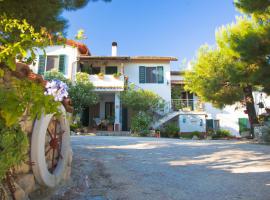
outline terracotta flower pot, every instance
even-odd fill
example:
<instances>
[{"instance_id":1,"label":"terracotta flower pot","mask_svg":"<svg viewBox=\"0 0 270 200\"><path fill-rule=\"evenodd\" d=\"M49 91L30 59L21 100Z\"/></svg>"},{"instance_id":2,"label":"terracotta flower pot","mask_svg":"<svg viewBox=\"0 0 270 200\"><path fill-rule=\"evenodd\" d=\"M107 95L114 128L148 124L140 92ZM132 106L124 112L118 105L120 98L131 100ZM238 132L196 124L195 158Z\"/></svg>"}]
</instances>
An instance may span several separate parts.
<instances>
[{"instance_id":1,"label":"terracotta flower pot","mask_svg":"<svg viewBox=\"0 0 270 200\"><path fill-rule=\"evenodd\" d=\"M113 125L108 125L107 127L107 131L113 131Z\"/></svg>"}]
</instances>

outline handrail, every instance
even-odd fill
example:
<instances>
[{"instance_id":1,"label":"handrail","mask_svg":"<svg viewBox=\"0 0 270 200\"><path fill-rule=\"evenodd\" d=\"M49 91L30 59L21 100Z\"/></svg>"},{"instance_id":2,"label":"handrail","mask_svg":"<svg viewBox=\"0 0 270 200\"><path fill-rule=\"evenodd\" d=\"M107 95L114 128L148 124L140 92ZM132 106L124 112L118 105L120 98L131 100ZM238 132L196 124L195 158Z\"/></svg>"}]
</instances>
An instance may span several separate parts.
<instances>
[{"instance_id":1,"label":"handrail","mask_svg":"<svg viewBox=\"0 0 270 200\"><path fill-rule=\"evenodd\" d=\"M196 99L172 99L172 109L175 110L182 110L199 111L203 111L204 109L204 105L200 100Z\"/></svg>"}]
</instances>

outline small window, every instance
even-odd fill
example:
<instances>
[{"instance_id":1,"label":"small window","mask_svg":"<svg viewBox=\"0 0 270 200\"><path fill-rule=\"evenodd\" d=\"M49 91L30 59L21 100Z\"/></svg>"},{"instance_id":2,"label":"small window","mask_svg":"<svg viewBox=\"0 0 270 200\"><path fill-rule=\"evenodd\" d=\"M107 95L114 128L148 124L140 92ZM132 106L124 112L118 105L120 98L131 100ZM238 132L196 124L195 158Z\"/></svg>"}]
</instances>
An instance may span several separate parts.
<instances>
[{"instance_id":1,"label":"small window","mask_svg":"<svg viewBox=\"0 0 270 200\"><path fill-rule=\"evenodd\" d=\"M99 74L101 72L101 68L99 67L91 67L91 73L92 75Z\"/></svg>"},{"instance_id":2,"label":"small window","mask_svg":"<svg viewBox=\"0 0 270 200\"><path fill-rule=\"evenodd\" d=\"M147 67L146 70L146 83L156 83L157 81L157 72L156 67Z\"/></svg>"},{"instance_id":3,"label":"small window","mask_svg":"<svg viewBox=\"0 0 270 200\"><path fill-rule=\"evenodd\" d=\"M59 67L59 56L47 56L47 60L46 71L49 71L53 69L58 69Z\"/></svg>"},{"instance_id":4,"label":"small window","mask_svg":"<svg viewBox=\"0 0 270 200\"><path fill-rule=\"evenodd\" d=\"M117 73L117 67L115 66L108 66L105 68L105 72L107 75L111 75Z\"/></svg>"},{"instance_id":5,"label":"small window","mask_svg":"<svg viewBox=\"0 0 270 200\"><path fill-rule=\"evenodd\" d=\"M164 83L164 75L163 68L162 66L154 67L148 67L140 66L139 69L139 82L142 83Z\"/></svg>"}]
</instances>

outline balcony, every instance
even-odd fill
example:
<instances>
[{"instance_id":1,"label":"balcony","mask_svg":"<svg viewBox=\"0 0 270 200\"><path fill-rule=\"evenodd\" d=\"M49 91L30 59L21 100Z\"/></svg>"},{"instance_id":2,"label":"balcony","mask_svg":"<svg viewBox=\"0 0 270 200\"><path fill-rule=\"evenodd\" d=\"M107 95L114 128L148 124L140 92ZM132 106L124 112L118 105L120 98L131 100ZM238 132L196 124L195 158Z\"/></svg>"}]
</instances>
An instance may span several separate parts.
<instances>
[{"instance_id":1,"label":"balcony","mask_svg":"<svg viewBox=\"0 0 270 200\"><path fill-rule=\"evenodd\" d=\"M204 105L200 100L188 99L189 100L185 99L172 99L172 103L171 105L173 110L176 111L204 111Z\"/></svg>"},{"instance_id":2,"label":"balcony","mask_svg":"<svg viewBox=\"0 0 270 200\"><path fill-rule=\"evenodd\" d=\"M118 77L114 77L114 75L105 75L101 77L102 76L94 75L89 75L90 82L94 85L96 91L123 91L124 89L124 76L122 75Z\"/></svg>"}]
</instances>

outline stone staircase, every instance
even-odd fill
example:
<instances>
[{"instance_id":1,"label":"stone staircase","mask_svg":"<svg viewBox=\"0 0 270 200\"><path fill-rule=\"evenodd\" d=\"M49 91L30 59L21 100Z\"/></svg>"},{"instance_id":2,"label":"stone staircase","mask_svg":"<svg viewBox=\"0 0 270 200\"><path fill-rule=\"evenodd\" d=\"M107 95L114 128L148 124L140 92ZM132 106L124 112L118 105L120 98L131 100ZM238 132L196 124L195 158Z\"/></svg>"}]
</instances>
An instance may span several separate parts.
<instances>
[{"instance_id":1,"label":"stone staircase","mask_svg":"<svg viewBox=\"0 0 270 200\"><path fill-rule=\"evenodd\" d=\"M128 131L97 131L96 134L96 136L131 136L131 133Z\"/></svg>"},{"instance_id":2,"label":"stone staircase","mask_svg":"<svg viewBox=\"0 0 270 200\"><path fill-rule=\"evenodd\" d=\"M170 112L165 115L161 118L152 124L152 128L155 129L159 128L160 126L172 119L180 114L180 111L174 111Z\"/></svg>"}]
</instances>

